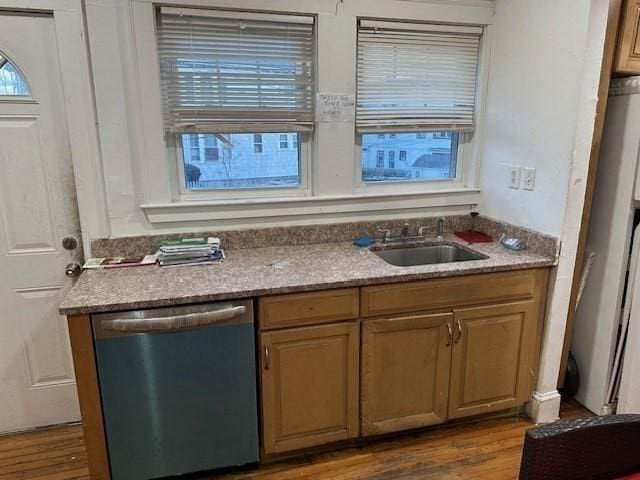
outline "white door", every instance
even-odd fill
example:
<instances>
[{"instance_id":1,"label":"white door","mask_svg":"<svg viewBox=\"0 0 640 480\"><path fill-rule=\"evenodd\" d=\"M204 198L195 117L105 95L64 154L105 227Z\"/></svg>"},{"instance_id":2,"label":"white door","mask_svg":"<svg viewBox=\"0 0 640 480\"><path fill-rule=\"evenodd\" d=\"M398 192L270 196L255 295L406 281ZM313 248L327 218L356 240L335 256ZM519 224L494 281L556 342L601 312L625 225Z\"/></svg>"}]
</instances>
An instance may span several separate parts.
<instances>
[{"instance_id":1,"label":"white door","mask_svg":"<svg viewBox=\"0 0 640 480\"><path fill-rule=\"evenodd\" d=\"M79 413L72 361L65 319L57 313L58 304L71 285L71 280L65 276L65 264L80 260L81 246L73 250L63 249L62 238L69 236L80 239L79 226L61 77L53 18L46 15L15 15L0 12L0 332L0 433L79 420Z\"/></svg>"}]
</instances>

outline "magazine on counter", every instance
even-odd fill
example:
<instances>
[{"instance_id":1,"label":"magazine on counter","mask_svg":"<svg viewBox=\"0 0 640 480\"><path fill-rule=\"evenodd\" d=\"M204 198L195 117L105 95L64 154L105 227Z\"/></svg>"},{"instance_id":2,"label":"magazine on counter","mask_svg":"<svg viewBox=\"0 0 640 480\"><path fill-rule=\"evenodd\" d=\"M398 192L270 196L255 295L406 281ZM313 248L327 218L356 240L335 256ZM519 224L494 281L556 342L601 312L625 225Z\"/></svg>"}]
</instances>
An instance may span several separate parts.
<instances>
[{"instance_id":1,"label":"magazine on counter","mask_svg":"<svg viewBox=\"0 0 640 480\"><path fill-rule=\"evenodd\" d=\"M119 257L97 258L91 258L87 260L83 266L83 269L98 269L111 268L132 267L150 265L156 264L157 260L157 254L153 254L151 255L132 257Z\"/></svg>"}]
</instances>

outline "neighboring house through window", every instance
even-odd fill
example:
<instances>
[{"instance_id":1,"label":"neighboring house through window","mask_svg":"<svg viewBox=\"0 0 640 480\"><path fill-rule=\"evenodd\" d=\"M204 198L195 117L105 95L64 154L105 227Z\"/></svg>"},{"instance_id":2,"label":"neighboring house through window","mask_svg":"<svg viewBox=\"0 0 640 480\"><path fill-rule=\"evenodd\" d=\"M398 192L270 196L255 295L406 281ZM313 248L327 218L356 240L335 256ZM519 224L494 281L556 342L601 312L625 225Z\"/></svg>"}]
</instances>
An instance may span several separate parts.
<instances>
[{"instance_id":1,"label":"neighboring house through window","mask_svg":"<svg viewBox=\"0 0 640 480\"><path fill-rule=\"evenodd\" d=\"M262 134L254 134L253 137L253 149L254 153L259 154L263 153L263 138Z\"/></svg>"},{"instance_id":2,"label":"neighboring house through window","mask_svg":"<svg viewBox=\"0 0 640 480\"><path fill-rule=\"evenodd\" d=\"M376 168L384 168L384 151L377 151Z\"/></svg>"},{"instance_id":3,"label":"neighboring house through window","mask_svg":"<svg viewBox=\"0 0 640 480\"><path fill-rule=\"evenodd\" d=\"M200 162L200 155L199 134L191 134L185 136L189 143L189 156L191 162Z\"/></svg>"},{"instance_id":4,"label":"neighboring house through window","mask_svg":"<svg viewBox=\"0 0 640 480\"><path fill-rule=\"evenodd\" d=\"M204 155L205 161L212 162L219 160L219 152L218 148L217 139L214 135L204 135Z\"/></svg>"},{"instance_id":5,"label":"neighboring house through window","mask_svg":"<svg viewBox=\"0 0 640 480\"><path fill-rule=\"evenodd\" d=\"M279 147L281 150L285 150L289 148L288 135L289 134L280 134L279 139Z\"/></svg>"}]
</instances>

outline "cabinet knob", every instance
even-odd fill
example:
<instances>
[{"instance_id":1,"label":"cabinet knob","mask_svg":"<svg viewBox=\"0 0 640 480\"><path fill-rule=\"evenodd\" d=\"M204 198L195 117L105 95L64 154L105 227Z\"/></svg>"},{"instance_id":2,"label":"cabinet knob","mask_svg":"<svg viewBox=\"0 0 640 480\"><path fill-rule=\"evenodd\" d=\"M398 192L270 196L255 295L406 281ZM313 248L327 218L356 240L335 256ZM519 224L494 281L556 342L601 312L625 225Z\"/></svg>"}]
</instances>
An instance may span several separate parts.
<instances>
[{"instance_id":1,"label":"cabinet knob","mask_svg":"<svg viewBox=\"0 0 640 480\"><path fill-rule=\"evenodd\" d=\"M451 323L447 323L448 335L446 346L450 346L452 343L452 336L453 338Z\"/></svg>"}]
</instances>

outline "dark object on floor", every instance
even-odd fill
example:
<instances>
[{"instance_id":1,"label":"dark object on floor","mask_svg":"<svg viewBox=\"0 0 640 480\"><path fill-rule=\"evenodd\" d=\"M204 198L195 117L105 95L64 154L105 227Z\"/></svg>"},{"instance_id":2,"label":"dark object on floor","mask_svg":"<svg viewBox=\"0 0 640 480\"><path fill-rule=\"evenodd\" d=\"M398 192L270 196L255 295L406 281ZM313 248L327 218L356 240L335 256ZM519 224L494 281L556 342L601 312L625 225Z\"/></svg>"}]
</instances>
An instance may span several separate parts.
<instances>
[{"instance_id":1,"label":"dark object on floor","mask_svg":"<svg viewBox=\"0 0 640 480\"><path fill-rule=\"evenodd\" d=\"M568 360L567 369L565 375L564 385L560 391L561 394L564 399L569 399L574 397L577 393L579 389L580 383L580 378L578 366L575 359L570 352Z\"/></svg>"},{"instance_id":2,"label":"dark object on floor","mask_svg":"<svg viewBox=\"0 0 640 480\"><path fill-rule=\"evenodd\" d=\"M560 421L526 431L519 480L544 480L613 479L640 472L640 415L627 414L582 418L566 421Z\"/></svg>"}]
</instances>

